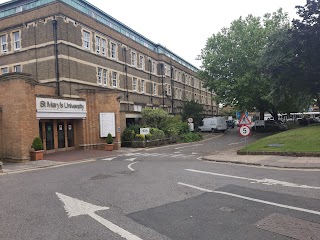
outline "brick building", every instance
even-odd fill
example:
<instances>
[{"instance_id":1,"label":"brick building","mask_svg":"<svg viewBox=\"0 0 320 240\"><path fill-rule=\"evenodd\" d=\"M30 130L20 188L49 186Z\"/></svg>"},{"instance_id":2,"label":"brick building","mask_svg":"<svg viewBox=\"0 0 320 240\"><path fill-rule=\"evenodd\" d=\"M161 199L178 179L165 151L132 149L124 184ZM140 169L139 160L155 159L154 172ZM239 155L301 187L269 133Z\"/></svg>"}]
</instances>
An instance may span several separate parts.
<instances>
[{"instance_id":1,"label":"brick building","mask_svg":"<svg viewBox=\"0 0 320 240\"><path fill-rule=\"evenodd\" d=\"M162 108L173 114L181 113L183 101L194 100L204 105L206 115L215 115L216 107L212 99L212 93L203 87L201 82L197 77L197 68L164 47L151 41L87 2L82 0L14 0L0 5L0 135L0 157L18 160L26 160L30 157L28 152L33 138L40 135L43 140L46 152L72 149L76 147L91 148L104 144L106 131L113 131L116 145L120 146L120 133L128 124L137 122L141 116L140 112L144 107Z\"/></svg>"}]
</instances>

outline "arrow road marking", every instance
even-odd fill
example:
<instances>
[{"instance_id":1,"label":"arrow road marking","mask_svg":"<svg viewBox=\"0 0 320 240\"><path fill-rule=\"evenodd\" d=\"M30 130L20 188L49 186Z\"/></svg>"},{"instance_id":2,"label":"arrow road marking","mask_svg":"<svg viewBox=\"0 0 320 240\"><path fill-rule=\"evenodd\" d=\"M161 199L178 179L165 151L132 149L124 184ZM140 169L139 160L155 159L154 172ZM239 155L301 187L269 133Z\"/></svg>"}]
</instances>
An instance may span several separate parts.
<instances>
[{"instance_id":1,"label":"arrow road marking","mask_svg":"<svg viewBox=\"0 0 320 240\"><path fill-rule=\"evenodd\" d=\"M56 192L56 194L60 200L64 203L64 207L67 213L69 218L82 215L88 215L106 227L113 232L128 240L142 240L142 239L121 228L120 227L105 219L94 213L97 211L110 209L109 208L109 207L98 206L64 195L60 193Z\"/></svg>"},{"instance_id":2,"label":"arrow road marking","mask_svg":"<svg viewBox=\"0 0 320 240\"><path fill-rule=\"evenodd\" d=\"M128 168L132 171L134 172L135 170L132 168L131 167L132 165L138 162L139 161L135 162L134 162L128 165Z\"/></svg>"},{"instance_id":3,"label":"arrow road marking","mask_svg":"<svg viewBox=\"0 0 320 240\"><path fill-rule=\"evenodd\" d=\"M130 159L126 159L126 161L133 161L137 158L128 158Z\"/></svg>"},{"instance_id":4,"label":"arrow road marking","mask_svg":"<svg viewBox=\"0 0 320 240\"><path fill-rule=\"evenodd\" d=\"M202 188L192 185L180 182L177 183L180 185L200 190L205 192L216 193L230 196L234 197L251 201L265 204L279 207L293 210L310 213L317 215L320 215L320 212L318 211L307 209L291 206L277 203L253 198L240 195L226 192L220 191L213 191L208 189Z\"/></svg>"},{"instance_id":5,"label":"arrow road marking","mask_svg":"<svg viewBox=\"0 0 320 240\"><path fill-rule=\"evenodd\" d=\"M273 179L260 179L248 178L230 175L221 174L217 173L203 171L191 169L184 169L187 171L205 174L213 175L222 177L235 178L235 179L248 180L254 183L260 183L268 185L280 185L286 187L302 188L309 189L320 189L320 187L304 185L300 185L293 183L275 180Z\"/></svg>"},{"instance_id":6,"label":"arrow road marking","mask_svg":"<svg viewBox=\"0 0 320 240\"><path fill-rule=\"evenodd\" d=\"M110 161L116 158L117 157L109 157L111 158L106 158L100 160L106 161Z\"/></svg>"}]
</instances>

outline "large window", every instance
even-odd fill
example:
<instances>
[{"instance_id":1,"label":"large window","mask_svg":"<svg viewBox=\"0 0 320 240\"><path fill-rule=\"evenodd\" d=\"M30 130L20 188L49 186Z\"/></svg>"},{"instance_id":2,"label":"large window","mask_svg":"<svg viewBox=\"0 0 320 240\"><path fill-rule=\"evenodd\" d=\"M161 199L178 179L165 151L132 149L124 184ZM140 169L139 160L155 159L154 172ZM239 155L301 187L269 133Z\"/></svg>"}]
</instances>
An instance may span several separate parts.
<instances>
[{"instance_id":1,"label":"large window","mask_svg":"<svg viewBox=\"0 0 320 240\"><path fill-rule=\"evenodd\" d=\"M101 44L102 55L104 55L105 57L106 53L106 40L104 39L102 39Z\"/></svg>"},{"instance_id":2,"label":"large window","mask_svg":"<svg viewBox=\"0 0 320 240\"><path fill-rule=\"evenodd\" d=\"M140 85L141 89L141 93L144 93L145 91L145 80L141 80L141 87Z\"/></svg>"},{"instance_id":3,"label":"large window","mask_svg":"<svg viewBox=\"0 0 320 240\"><path fill-rule=\"evenodd\" d=\"M100 86L102 83L102 68L98 67L98 71L97 76L98 80L97 78L97 82Z\"/></svg>"},{"instance_id":4,"label":"large window","mask_svg":"<svg viewBox=\"0 0 320 240\"><path fill-rule=\"evenodd\" d=\"M118 75L117 77L117 72L112 72L112 85L113 87L117 87L118 85L118 81L117 79Z\"/></svg>"},{"instance_id":5,"label":"large window","mask_svg":"<svg viewBox=\"0 0 320 240\"><path fill-rule=\"evenodd\" d=\"M107 75L108 77L107 72L107 71L105 68L103 71L103 85L106 86L107 86L108 79Z\"/></svg>"},{"instance_id":6,"label":"large window","mask_svg":"<svg viewBox=\"0 0 320 240\"><path fill-rule=\"evenodd\" d=\"M8 73L8 68L6 67L2 68L1 69L1 74L5 74Z\"/></svg>"},{"instance_id":7,"label":"large window","mask_svg":"<svg viewBox=\"0 0 320 240\"><path fill-rule=\"evenodd\" d=\"M21 39L20 32L18 31L13 33L14 47L13 46L14 50L19 50L21 47Z\"/></svg>"},{"instance_id":8,"label":"large window","mask_svg":"<svg viewBox=\"0 0 320 240\"><path fill-rule=\"evenodd\" d=\"M136 66L137 62L136 56L136 52L131 52L131 64L132 66Z\"/></svg>"},{"instance_id":9,"label":"large window","mask_svg":"<svg viewBox=\"0 0 320 240\"><path fill-rule=\"evenodd\" d=\"M22 70L21 65L15 65L14 68L14 72L18 73L21 72L22 72Z\"/></svg>"},{"instance_id":10,"label":"large window","mask_svg":"<svg viewBox=\"0 0 320 240\"><path fill-rule=\"evenodd\" d=\"M3 36L0 36L1 51L1 54L7 53L7 36L5 35L1 35Z\"/></svg>"},{"instance_id":11,"label":"large window","mask_svg":"<svg viewBox=\"0 0 320 240\"><path fill-rule=\"evenodd\" d=\"M157 95L157 84L155 83L153 83L153 95Z\"/></svg>"},{"instance_id":12,"label":"large window","mask_svg":"<svg viewBox=\"0 0 320 240\"><path fill-rule=\"evenodd\" d=\"M156 63L154 62L152 62L152 73L156 73Z\"/></svg>"},{"instance_id":13,"label":"large window","mask_svg":"<svg viewBox=\"0 0 320 240\"><path fill-rule=\"evenodd\" d=\"M111 58L116 59L116 57L117 47L115 43L111 43L110 46L110 50Z\"/></svg>"},{"instance_id":14,"label":"large window","mask_svg":"<svg viewBox=\"0 0 320 240\"><path fill-rule=\"evenodd\" d=\"M139 67L140 69L144 69L144 56L140 55L139 58Z\"/></svg>"},{"instance_id":15,"label":"large window","mask_svg":"<svg viewBox=\"0 0 320 240\"><path fill-rule=\"evenodd\" d=\"M137 78L133 77L132 82L132 88L135 93L137 90Z\"/></svg>"},{"instance_id":16,"label":"large window","mask_svg":"<svg viewBox=\"0 0 320 240\"><path fill-rule=\"evenodd\" d=\"M100 37L96 36L96 53L100 54L101 42Z\"/></svg>"},{"instance_id":17,"label":"large window","mask_svg":"<svg viewBox=\"0 0 320 240\"><path fill-rule=\"evenodd\" d=\"M86 31L83 31L83 47L86 49L90 50L90 33Z\"/></svg>"}]
</instances>

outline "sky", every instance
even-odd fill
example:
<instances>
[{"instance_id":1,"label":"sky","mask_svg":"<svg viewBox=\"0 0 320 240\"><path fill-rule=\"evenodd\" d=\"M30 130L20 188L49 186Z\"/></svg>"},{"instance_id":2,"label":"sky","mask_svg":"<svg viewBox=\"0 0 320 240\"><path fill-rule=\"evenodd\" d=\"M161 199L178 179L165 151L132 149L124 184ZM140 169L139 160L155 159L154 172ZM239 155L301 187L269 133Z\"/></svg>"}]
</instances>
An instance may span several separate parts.
<instances>
[{"instance_id":1,"label":"sky","mask_svg":"<svg viewBox=\"0 0 320 240\"><path fill-rule=\"evenodd\" d=\"M201 61L196 59L204 47L208 38L214 34L218 33L223 27L229 27L231 22L237 19L241 16L245 17L249 14L256 16L262 16L266 13L271 13L280 8L289 14L290 19L297 18L295 7L297 5L305 5L306 0L197 0L163 0L159 1L145 0L86 0L116 19L155 43L159 43L196 67L200 67ZM1 4L8 0L0 0Z\"/></svg>"}]
</instances>

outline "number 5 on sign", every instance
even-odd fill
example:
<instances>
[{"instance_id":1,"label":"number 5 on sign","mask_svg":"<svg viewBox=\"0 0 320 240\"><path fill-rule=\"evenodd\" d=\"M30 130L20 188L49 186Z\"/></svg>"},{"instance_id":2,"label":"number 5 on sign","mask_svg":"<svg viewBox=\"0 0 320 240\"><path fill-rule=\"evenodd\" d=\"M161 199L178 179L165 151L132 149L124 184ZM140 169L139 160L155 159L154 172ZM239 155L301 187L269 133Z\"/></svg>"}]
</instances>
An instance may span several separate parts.
<instances>
[{"instance_id":1,"label":"number 5 on sign","mask_svg":"<svg viewBox=\"0 0 320 240\"><path fill-rule=\"evenodd\" d=\"M241 136L245 137L250 135L250 128L249 127L244 125L245 126L241 126L239 129L239 132Z\"/></svg>"}]
</instances>

